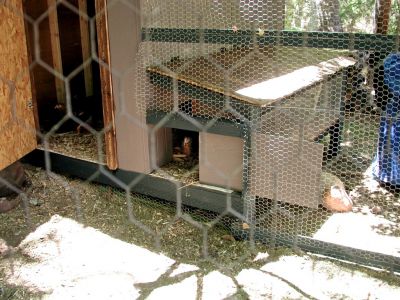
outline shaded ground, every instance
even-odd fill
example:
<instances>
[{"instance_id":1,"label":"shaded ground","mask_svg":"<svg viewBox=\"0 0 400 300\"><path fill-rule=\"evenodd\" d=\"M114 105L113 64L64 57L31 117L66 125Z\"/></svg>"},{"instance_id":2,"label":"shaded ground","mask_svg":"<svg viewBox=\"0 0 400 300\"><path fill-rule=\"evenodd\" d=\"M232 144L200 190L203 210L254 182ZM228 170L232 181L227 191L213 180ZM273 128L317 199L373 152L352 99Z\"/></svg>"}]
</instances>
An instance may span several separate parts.
<instances>
[{"instance_id":1,"label":"shaded ground","mask_svg":"<svg viewBox=\"0 0 400 300\"><path fill-rule=\"evenodd\" d=\"M216 258L218 262L228 265L249 254L250 248L248 244L244 242L234 241L227 230L222 226L210 226L215 215L201 211L184 208L184 212L191 212L180 218L176 218L176 207L170 203L136 194L128 195L124 192L113 188L66 177L52 173L46 173L44 170L26 165L26 171L31 182L26 191L26 197L22 197L22 203L21 207L1 216L0 228L1 236L10 244L15 246L30 232L40 225L48 221L50 217L56 214L77 220L88 226L92 226L113 237L157 251L161 251L172 257L177 257L188 262L210 264L210 262L203 259L206 250L209 258ZM267 247L257 245L261 250ZM207 237L206 244L202 239Z\"/></svg>"}]
</instances>

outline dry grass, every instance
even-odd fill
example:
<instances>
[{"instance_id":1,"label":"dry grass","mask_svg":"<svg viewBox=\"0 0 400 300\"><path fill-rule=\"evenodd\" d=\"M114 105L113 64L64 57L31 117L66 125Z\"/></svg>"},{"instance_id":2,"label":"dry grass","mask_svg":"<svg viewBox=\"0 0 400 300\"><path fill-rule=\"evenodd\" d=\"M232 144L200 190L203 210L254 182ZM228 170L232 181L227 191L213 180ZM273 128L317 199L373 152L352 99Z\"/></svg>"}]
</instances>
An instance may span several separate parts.
<instances>
[{"instance_id":1,"label":"dry grass","mask_svg":"<svg viewBox=\"0 0 400 300\"><path fill-rule=\"evenodd\" d=\"M166 164L157 170L155 170L152 174L158 177L180 181L186 184L190 184L194 183L199 182L199 178L198 161L197 159L191 159L187 160L177 161L172 161Z\"/></svg>"},{"instance_id":2,"label":"dry grass","mask_svg":"<svg viewBox=\"0 0 400 300\"><path fill-rule=\"evenodd\" d=\"M101 136L98 142L97 136L89 133L64 132L66 133L58 133L54 134L49 138L48 143L48 149L52 151L76 158L79 158L95 162L100 162L103 160L104 150L103 143L104 145L104 138L105 137ZM43 144L40 148L44 149Z\"/></svg>"}]
</instances>

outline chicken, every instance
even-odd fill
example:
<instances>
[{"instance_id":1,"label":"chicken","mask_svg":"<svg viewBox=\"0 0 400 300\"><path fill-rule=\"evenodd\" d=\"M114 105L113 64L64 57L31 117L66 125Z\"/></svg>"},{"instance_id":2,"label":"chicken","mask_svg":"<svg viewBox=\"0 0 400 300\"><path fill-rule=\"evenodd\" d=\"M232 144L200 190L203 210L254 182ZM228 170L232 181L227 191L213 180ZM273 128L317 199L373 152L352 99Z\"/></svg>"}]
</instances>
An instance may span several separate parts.
<instances>
[{"instance_id":1,"label":"chicken","mask_svg":"<svg viewBox=\"0 0 400 300\"><path fill-rule=\"evenodd\" d=\"M347 212L351 211L353 206L353 202L347 193L344 186L343 182L336 176L330 173L326 172L322 172L321 179L322 190L323 196L323 206L327 209L334 212Z\"/></svg>"},{"instance_id":2,"label":"chicken","mask_svg":"<svg viewBox=\"0 0 400 300\"><path fill-rule=\"evenodd\" d=\"M188 137L184 137L183 143L182 146L182 152L187 158L191 157L192 151L192 138Z\"/></svg>"}]
</instances>

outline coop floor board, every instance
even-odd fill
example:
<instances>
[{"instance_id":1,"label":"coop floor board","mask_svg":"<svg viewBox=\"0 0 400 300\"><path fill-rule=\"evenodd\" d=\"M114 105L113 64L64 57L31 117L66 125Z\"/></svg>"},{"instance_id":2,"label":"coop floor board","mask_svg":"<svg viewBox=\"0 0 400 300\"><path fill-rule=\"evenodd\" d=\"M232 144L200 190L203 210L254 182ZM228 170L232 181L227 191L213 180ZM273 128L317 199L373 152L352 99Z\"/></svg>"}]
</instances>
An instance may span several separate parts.
<instances>
[{"instance_id":1,"label":"coop floor board","mask_svg":"<svg viewBox=\"0 0 400 300\"><path fill-rule=\"evenodd\" d=\"M193 160L187 161L184 160L180 161L172 161L168 163L156 170L151 173L155 176L161 178L170 179L182 182L184 184L194 184L199 182L198 160Z\"/></svg>"},{"instance_id":2,"label":"coop floor board","mask_svg":"<svg viewBox=\"0 0 400 300\"><path fill-rule=\"evenodd\" d=\"M68 156L80 159L96 162L100 162L99 147L97 139L95 135L88 133L81 134L74 132L67 132L63 133L58 133L51 135L48 139L48 150L62 154ZM38 148L45 150L47 148L43 142ZM104 148L100 154L104 155ZM104 141L101 142L104 144Z\"/></svg>"}]
</instances>

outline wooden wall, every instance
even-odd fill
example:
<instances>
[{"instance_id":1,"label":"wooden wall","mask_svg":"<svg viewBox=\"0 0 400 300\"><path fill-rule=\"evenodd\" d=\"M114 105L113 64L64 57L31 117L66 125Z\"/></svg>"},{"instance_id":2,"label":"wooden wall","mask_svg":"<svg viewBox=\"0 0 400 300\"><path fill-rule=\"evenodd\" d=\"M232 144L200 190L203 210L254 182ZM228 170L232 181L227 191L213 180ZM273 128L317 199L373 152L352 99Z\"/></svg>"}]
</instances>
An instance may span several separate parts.
<instances>
[{"instance_id":1,"label":"wooden wall","mask_svg":"<svg viewBox=\"0 0 400 300\"><path fill-rule=\"evenodd\" d=\"M36 136L34 118L29 70L29 65L23 16L22 5L22 0L11 0L4 2L0 2L0 80L0 170L6 167L20 158L35 148L36 148Z\"/></svg>"}]
</instances>

